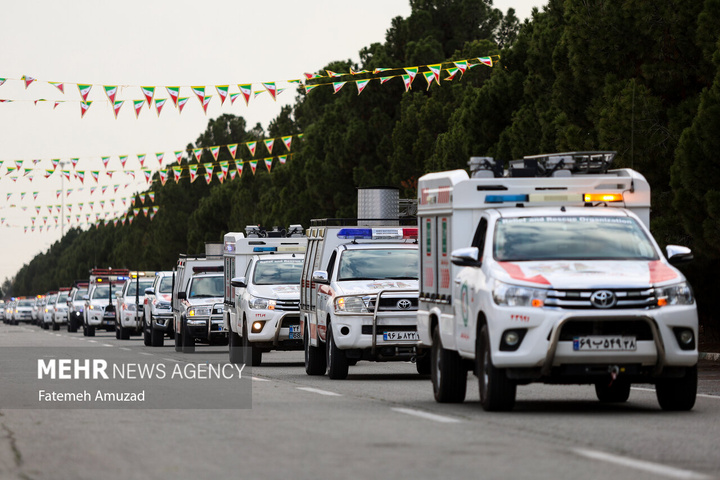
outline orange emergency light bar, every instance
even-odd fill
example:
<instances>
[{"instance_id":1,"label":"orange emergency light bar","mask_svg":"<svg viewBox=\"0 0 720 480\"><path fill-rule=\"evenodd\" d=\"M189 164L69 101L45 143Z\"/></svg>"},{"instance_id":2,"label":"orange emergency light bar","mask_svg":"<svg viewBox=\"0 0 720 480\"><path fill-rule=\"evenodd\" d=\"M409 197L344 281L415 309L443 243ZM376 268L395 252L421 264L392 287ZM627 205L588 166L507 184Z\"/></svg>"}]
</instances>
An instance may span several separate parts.
<instances>
[{"instance_id":1,"label":"orange emergency light bar","mask_svg":"<svg viewBox=\"0 0 720 480\"><path fill-rule=\"evenodd\" d=\"M623 201L623 197L622 193L595 193L591 194L584 194L582 199L586 202L618 202Z\"/></svg>"}]
</instances>

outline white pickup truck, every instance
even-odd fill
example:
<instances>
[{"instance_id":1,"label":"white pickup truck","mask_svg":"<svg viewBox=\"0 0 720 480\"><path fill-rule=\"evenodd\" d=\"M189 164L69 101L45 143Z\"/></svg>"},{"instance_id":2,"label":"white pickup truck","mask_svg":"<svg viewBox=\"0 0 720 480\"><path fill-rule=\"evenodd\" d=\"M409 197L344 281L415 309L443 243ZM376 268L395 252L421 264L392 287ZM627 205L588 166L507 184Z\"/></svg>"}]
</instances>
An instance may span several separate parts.
<instances>
[{"instance_id":1,"label":"white pickup truck","mask_svg":"<svg viewBox=\"0 0 720 480\"><path fill-rule=\"evenodd\" d=\"M698 321L692 289L674 265L693 258L685 247L668 246L666 257L649 232L650 188L644 177L631 169L609 170L615 152L575 152L529 157L511 164L509 172L497 167L491 158L478 159L472 179L464 170L428 174L419 179L419 207L421 278L418 330L421 344L432 347L432 383L437 402L463 402L466 392L467 370L477 374L481 404L485 410L512 410L518 386L534 382L593 385L601 402L626 402L632 383L654 383L659 403L664 410L690 410L694 405L697 387Z\"/></svg>"}]
</instances>

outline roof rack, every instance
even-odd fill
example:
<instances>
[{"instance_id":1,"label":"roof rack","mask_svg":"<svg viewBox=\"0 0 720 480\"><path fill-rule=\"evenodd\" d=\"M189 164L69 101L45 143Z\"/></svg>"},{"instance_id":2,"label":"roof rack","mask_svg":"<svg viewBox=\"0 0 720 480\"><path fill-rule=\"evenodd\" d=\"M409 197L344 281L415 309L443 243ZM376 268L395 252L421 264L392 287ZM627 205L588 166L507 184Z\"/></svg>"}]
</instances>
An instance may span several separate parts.
<instances>
[{"instance_id":1,"label":"roof rack","mask_svg":"<svg viewBox=\"0 0 720 480\"><path fill-rule=\"evenodd\" d=\"M510 160L508 170L503 170L503 164L491 157L471 157L468 163L470 169L471 177L478 178L524 177L528 178L539 177L567 177L577 174L599 174L607 173L616 155L616 151L577 151L571 152L544 154L525 156L519 160Z\"/></svg>"}]
</instances>

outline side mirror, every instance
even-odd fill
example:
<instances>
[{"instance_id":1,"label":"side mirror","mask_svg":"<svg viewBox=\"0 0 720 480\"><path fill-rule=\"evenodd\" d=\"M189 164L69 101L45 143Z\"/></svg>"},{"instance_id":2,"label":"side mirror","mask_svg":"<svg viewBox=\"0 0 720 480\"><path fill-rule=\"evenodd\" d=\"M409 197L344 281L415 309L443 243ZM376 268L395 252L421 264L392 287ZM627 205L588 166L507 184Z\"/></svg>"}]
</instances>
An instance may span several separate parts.
<instances>
[{"instance_id":1,"label":"side mirror","mask_svg":"<svg viewBox=\"0 0 720 480\"><path fill-rule=\"evenodd\" d=\"M177 297L178 300L185 300L187 299L186 292L178 292Z\"/></svg>"},{"instance_id":2,"label":"side mirror","mask_svg":"<svg viewBox=\"0 0 720 480\"><path fill-rule=\"evenodd\" d=\"M144 292L145 295L155 295L155 292L153 288L146 288Z\"/></svg>"},{"instance_id":3,"label":"side mirror","mask_svg":"<svg viewBox=\"0 0 720 480\"><path fill-rule=\"evenodd\" d=\"M85 301L89 300L89 296L87 295L83 295L82 298L82 300L86 300Z\"/></svg>"},{"instance_id":4,"label":"side mirror","mask_svg":"<svg viewBox=\"0 0 720 480\"><path fill-rule=\"evenodd\" d=\"M247 286L246 278L244 277L237 277L231 279L231 286L239 288L246 288Z\"/></svg>"},{"instance_id":5,"label":"side mirror","mask_svg":"<svg viewBox=\"0 0 720 480\"><path fill-rule=\"evenodd\" d=\"M329 284L330 282L329 283L328 273L325 271L318 270L320 271L314 271L312 276L312 280L314 283L325 284Z\"/></svg>"},{"instance_id":6,"label":"side mirror","mask_svg":"<svg viewBox=\"0 0 720 480\"><path fill-rule=\"evenodd\" d=\"M461 266L475 267L479 267L483 264L479 259L479 249L476 247L468 247L455 250L451 252L451 261L454 265Z\"/></svg>"},{"instance_id":7,"label":"side mirror","mask_svg":"<svg viewBox=\"0 0 720 480\"><path fill-rule=\"evenodd\" d=\"M682 246L674 245L669 245L666 247L667 259L671 265L677 265L685 263L692 261L694 257L692 253L691 249Z\"/></svg>"}]
</instances>

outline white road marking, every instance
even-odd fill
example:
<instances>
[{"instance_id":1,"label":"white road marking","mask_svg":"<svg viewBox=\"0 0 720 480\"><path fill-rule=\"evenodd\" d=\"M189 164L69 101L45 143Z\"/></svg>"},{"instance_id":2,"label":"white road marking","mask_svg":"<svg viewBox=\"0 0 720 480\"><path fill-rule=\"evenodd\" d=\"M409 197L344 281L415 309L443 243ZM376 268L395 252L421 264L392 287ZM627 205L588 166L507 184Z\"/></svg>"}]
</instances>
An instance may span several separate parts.
<instances>
[{"instance_id":1,"label":"white road marking","mask_svg":"<svg viewBox=\"0 0 720 480\"><path fill-rule=\"evenodd\" d=\"M154 354L146 352L138 352L142 355L150 356L154 356Z\"/></svg>"},{"instance_id":2,"label":"white road marking","mask_svg":"<svg viewBox=\"0 0 720 480\"><path fill-rule=\"evenodd\" d=\"M124 347L120 347L119 349L121 350L128 351L132 351L131 349Z\"/></svg>"},{"instance_id":3,"label":"white road marking","mask_svg":"<svg viewBox=\"0 0 720 480\"><path fill-rule=\"evenodd\" d=\"M111 344L101 344L101 346L112 347L114 346Z\"/></svg>"},{"instance_id":4,"label":"white road marking","mask_svg":"<svg viewBox=\"0 0 720 480\"><path fill-rule=\"evenodd\" d=\"M93 340L88 340L88 342L93 343L97 343L97 341Z\"/></svg>"},{"instance_id":5,"label":"white road marking","mask_svg":"<svg viewBox=\"0 0 720 480\"><path fill-rule=\"evenodd\" d=\"M402 413L413 416L442 423L458 423L461 421L455 418L434 414L425 411L403 408L392 408L392 410L397 412Z\"/></svg>"},{"instance_id":6,"label":"white road marking","mask_svg":"<svg viewBox=\"0 0 720 480\"><path fill-rule=\"evenodd\" d=\"M254 377L251 377L253 381L270 382L270 380L258 377L252 376Z\"/></svg>"},{"instance_id":7,"label":"white road marking","mask_svg":"<svg viewBox=\"0 0 720 480\"><path fill-rule=\"evenodd\" d=\"M648 392L655 393L655 389L639 387L631 387L632 390L635 390ZM697 397L708 398L716 399L720 399L720 396L707 394L697 394Z\"/></svg>"},{"instance_id":8,"label":"white road marking","mask_svg":"<svg viewBox=\"0 0 720 480\"><path fill-rule=\"evenodd\" d=\"M688 470L681 469L656 463L639 460L598 451L585 449L573 449L572 451L581 456L592 459L599 460L647 472L653 474L671 478L684 479L694 479L701 480L713 478L709 476Z\"/></svg>"},{"instance_id":9,"label":"white road marking","mask_svg":"<svg viewBox=\"0 0 720 480\"><path fill-rule=\"evenodd\" d=\"M297 387L298 390L301 390L322 395L329 396L342 396L341 394L334 392L327 391L313 388L309 387Z\"/></svg>"},{"instance_id":10,"label":"white road marking","mask_svg":"<svg viewBox=\"0 0 720 480\"><path fill-rule=\"evenodd\" d=\"M175 359L166 357L164 357L163 360L172 361L172 362L176 362L180 363L180 360Z\"/></svg>"}]
</instances>

